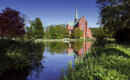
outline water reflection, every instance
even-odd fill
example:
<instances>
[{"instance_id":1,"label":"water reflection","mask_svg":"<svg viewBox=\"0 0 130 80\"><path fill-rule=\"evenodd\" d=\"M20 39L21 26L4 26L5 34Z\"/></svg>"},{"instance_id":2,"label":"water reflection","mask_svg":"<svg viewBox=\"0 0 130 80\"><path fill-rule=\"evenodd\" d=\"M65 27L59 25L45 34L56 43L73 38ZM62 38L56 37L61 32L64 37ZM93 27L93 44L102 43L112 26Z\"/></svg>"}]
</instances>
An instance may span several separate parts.
<instances>
[{"instance_id":1,"label":"water reflection","mask_svg":"<svg viewBox=\"0 0 130 80\"><path fill-rule=\"evenodd\" d=\"M40 43L26 42L15 41L7 40L0 40L0 52L1 50L0 55L0 80L27 80L27 77L30 73L31 75L32 70L36 70L34 71L38 73L39 71L43 70L43 66L40 61L42 60L43 56L44 48L44 44Z\"/></svg>"},{"instance_id":2,"label":"water reflection","mask_svg":"<svg viewBox=\"0 0 130 80\"><path fill-rule=\"evenodd\" d=\"M63 54L65 49L69 48L68 47L68 43L60 42L48 42L50 43L45 43L46 47L48 47L48 51L53 54L55 53L58 54Z\"/></svg>"},{"instance_id":3,"label":"water reflection","mask_svg":"<svg viewBox=\"0 0 130 80\"><path fill-rule=\"evenodd\" d=\"M69 43L69 46L67 50L67 54L70 56L84 56L85 54L85 53L89 52L90 48L91 50L92 43L90 42L73 42Z\"/></svg>"},{"instance_id":4,"label":"water reflection","mask_svg":"<svg viewBox=\"0 0 130 80\"><path fill-rule=\"evenodd\" d=\"M88 53L90 49L92 44L91 42L66 42L68 43L61 42L39 43L27 42L23 43L12 41L14 42L8 42L10 41L5 42L6 44L6 46L4 46L3 42L0 41L0 50L2 51L0 54L0 80L59 80L59 79L61 76L61 70L63 67L66 71L67 70L68 62L71 61L74 65L75 58L84 56L87 51Z\"/></svg>"},{"instance_id":5,"label":"water reflection","mask_svg":"<svg viewBox=\"0 0 130 80\"><path fill-rule=\"evenodd\" d=\"M48 52L49 52L53 54L56 53L57 54L61 54L66 53L70 56L74 56L75 55L80 56L84 56L85 53L89 52L90 48L91 50L92 42L81 41L79 42L70 42L66 43L62 42L54 42L46 43L46 46L48 49L47 48Z\"/></svg>"}]
</instances>

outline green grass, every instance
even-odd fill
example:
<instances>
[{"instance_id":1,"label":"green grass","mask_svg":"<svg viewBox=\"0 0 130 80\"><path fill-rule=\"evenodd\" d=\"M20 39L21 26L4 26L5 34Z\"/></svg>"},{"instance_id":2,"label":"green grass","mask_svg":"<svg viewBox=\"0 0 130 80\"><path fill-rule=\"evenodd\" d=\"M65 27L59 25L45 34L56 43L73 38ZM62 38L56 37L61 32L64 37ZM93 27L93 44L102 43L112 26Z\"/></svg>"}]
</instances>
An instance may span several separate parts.
<instances>
[{"instance_id":1,"label":"green grass","mask_svg":"<svg viewBox=\"0 0 130 80\"><path fill-rule=\"evenodd\" d=\"M37 42L63 42L67 41L71 42L80 41L92 41L93 42L97 40L95 39L38 39L34 41Z\"/></svg>"},{"instance_id":2,"label":"green grass","mask_svg":"<svg viewBox=\"0 0 130 80\"><path fill-rule=\"evenodd\" d=\"M91 51L91 53L87 54L85 58L84 59L80 59L76 61L74 67L72 67L71 63L68 68L68 71L63 75L61 80L129 80L130 78L130 47L129 45L119 44L106 44L104 48L98 47L94 47Z\"/></svg>"},{"instance_id":3,"label":"green grass","mask_svg":"<svg viewBox=\"0 0 130 80\"><path fill-rule=\"evenodd\" d=\"M120 51L129 56L130 56L130 46L126 45L121 45L114 44L110 45L107 45L107 48L112 48Z\"/></svg>"}]
</instances>

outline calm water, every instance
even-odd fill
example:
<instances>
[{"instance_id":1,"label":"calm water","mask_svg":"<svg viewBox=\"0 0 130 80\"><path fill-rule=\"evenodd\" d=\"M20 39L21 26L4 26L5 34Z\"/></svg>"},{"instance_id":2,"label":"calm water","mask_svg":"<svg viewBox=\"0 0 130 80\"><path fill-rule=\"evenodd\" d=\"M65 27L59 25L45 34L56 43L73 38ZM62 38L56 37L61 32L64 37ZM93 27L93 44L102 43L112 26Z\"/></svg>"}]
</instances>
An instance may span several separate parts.
<instances>
[{"instance_id":1,"label":"calm water","mask_svg":"<svg viewBox=\"0 0 130 80\"><path fill-rule=\"evenodd\" d=\"M24 67L21 69L17 68L15 69L13 64L13 69L12 67L8 67L11 65L7 65L3 66L3 64L7 64L9 62L3 63L5 62L0 62L0 80L59 80L61 76L61 71L62 69L67 70L68 63L71 62L74 64L76 59L79 57L84 57L84 56L87 51L88 53L90 49L92 44L91 42L69 42L65 43L61 42L53 42L49 43L44 43L44 47L41 48L38 53L40 53L40 55L38 56L31 53L33 52L30 52L31 56L31 58L28 52L30 62L32 62L31 66L33 67L28 67L24 68ZM39 49L35 50L38 51L38 50Z\"/></svg>"}]
</instances>

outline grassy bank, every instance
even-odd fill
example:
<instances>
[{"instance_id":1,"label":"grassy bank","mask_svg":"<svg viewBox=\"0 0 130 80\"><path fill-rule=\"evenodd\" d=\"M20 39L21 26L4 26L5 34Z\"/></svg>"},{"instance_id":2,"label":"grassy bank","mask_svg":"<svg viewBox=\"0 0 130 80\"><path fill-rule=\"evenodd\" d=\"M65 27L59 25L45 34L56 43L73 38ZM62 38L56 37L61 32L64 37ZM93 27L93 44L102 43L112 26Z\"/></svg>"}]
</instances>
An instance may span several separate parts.
<instances>
[{"instance_id":1,"label":"grassy bank","mask_svg":"<svg viewBox=\"0 0 130 80\"><path fill-rule=\"evenodd\" d=\"M71 64L69 65L68 70L65 75L62 76L62 80L129 80L130 78L130 47L129 45L119 44L121 45L117 44L106 44L104 48L94 47L93 48L89 54L88 53L84 59L80 59L75 62L75 66L73 68Z\"/></svg>"},{"instance_id":2,"label":"grassy bank","mask_svg":"<svg viewBox=\"0 0 130 80\"><path fill-rule=\"evenodd\" d=\"M34 41L37 42L69 42L82 41L92 41L92 42L97 40L93 39L38 39Z\"/></svg>"}]
</instances>

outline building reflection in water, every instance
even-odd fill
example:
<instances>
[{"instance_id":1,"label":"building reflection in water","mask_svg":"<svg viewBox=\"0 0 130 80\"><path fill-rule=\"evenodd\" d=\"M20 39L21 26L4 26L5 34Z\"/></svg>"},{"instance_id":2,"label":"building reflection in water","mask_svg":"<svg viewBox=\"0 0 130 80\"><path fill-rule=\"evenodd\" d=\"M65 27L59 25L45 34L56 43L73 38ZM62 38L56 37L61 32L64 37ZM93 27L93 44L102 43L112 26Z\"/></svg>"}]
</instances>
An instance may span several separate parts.
<instances>
[{"instance_id":1,"label":"building reflection in water","mask_svg":"<svg viewBox=\"0 0 130 80\"><path fill-rule=\"evenodd\" d=\"M85 55L85 53L89 52L91 48L92 45L92 42L81 42L81 43L75 42L75 43L69 43L69 48L67 49L67 53L69 56L75 56L76 57L77 56L83 57ZM76 46L77 46L77 47ZM76 48L75 48L76 47Z\"/></svg>"}]
</instances>

